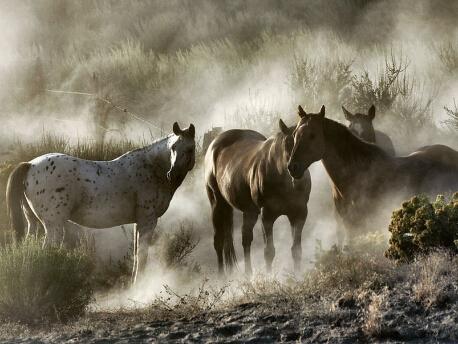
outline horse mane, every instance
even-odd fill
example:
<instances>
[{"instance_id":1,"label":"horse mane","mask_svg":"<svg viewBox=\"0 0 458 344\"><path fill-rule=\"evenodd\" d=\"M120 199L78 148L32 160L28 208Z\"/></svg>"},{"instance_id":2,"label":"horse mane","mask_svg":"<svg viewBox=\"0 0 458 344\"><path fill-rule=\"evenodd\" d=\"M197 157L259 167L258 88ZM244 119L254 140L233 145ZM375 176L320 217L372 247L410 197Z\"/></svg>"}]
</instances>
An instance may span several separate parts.
<instances>
[{"instance_id":1,"label":"horse mane","mask_svg":"<svg viewBox=\"0 0 458 344\"><path fill-rule=\"evenodd\" d=\"M360 162L369 162L378 159L387 159L389 156L384 150L375 144L367 142L356 136L344 125L328 118L324 118L324 135L326 139L326 142L333 142L337 143L333 147L339 155Z\"/></svg>"}]
</instances>

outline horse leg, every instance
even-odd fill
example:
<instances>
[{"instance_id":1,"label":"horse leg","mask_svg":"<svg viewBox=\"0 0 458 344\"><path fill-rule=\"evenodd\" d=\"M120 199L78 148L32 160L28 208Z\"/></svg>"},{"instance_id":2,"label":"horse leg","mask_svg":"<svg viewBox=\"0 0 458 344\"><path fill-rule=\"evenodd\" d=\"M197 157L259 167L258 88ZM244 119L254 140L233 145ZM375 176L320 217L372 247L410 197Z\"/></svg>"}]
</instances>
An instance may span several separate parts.
<instances>
[{"instance_id":1,"label":"horse leg","mask_svg":"<svg viewBox=\"0 0 458 344\"><path fill-rule=\"evenodd\" d=\"M251 254L251 245L253 238L253 228L256 222L258 217L258 213L243 213L242 236L242 243L244 251L245 271L247 275L252 275Z\"/></svg>"},{"instance_id":2,"label":"horse leg","mask_svg":"<svg viewBox=\"0 0 458 344\"><path fill-rule=\"evenodd\" d=\"M334 205L335 203L334 212L334 217L336 221L337 227L336 225L336 230L337 244L338 248L342 249L344 244L345 238L348 234L349 230L347 225L345 222L346 211L345 202L339 197L334 197Z\"/></svg>"},{"instance_id":3,"label":"horse leg","mask_svg":"<svg viewBox=\"0 0 458 344\"><path fill-rule=\"evenodd\" d=\"M338 248L342 249L345 240L346 232L346 228L342 219L341 216L335 208L334 213L334 217L336 221L336 236L337 244Z\"/></svg>"},{"instance_id":4,"label":"horse leg","mask_svg":"<svg viewBox=\"0 0 458 344\"><path fill-rule=\"evenodd\" d=\"M149 218L142 221L138 221L136 225L135 234L136 238L134 244L136 247L134 260L133 283L137 282L138 274L144 271L147 261L148 253L148 249L151 244L152 239L154 231L156 227L157 222L157 218L153 217L147 217Z\"/></svg>"},{"instance_id":5,"label":"horse leg","mask_svg":"<svg viewBox=\"0 0 458 344\"><path fill-rule=\"evenodd\" d=\"M275 249L273 243L273 225L277 217L264 208L262 208L261 216L264 239L265 245L264 256L266 264L266 270L269 274L272 269L272 262L275 255Z\"/></svg>"},{"instance_id":6,"label":"horse leg","mask_svg":"<svg viewBox=\"0 0 458 344\"><path fill-rule=\"evenodd\" d=\"M25 217L27 221L27 232L26 237L32 235L36 237L39 233L40 227L41 224L39 220L33 212L29 205L28 204L26 200L23 204L23 208Z\"/></svg>"},{"instance_id":7,"label":"horse leg","mask_svg":"<svg viewBox=\"0 0 458 344\"><path fill-rule=\"evenodd\" d=\"M308 211L306 207L305 212L298 214L293 215L295 216L287 215L290 222L292 231L293 240L293 244L291 248L292 257L294 262L294 269L296 273L299 273L301 269L302 251L301 241L303 228L305 223Z\"/></svg>"},{"instance_id":8,"label":"horse leg","mask_svg":"<svg viewBox=\"0 0 458 344\"><path fill-rule=\"evenodd\" d=\"M219 192L215 192L211 187L207 186L207 192L212 208L212 219L214 230L214 247L217 255L218 265L218 272L220 276L224 274L224 263L223 254L226 238L226 231L230 231L232 226L233 216L233 209L226 201Z\"/></svg>"},{"instance_id":9,"label":"horse leg","mask_svg":"<svg viewBox=\"0 0 458 344\"><path fill-rule=\"evenodd\" d=\"M133 231L133 263L131 279L132 284L134 284L136 279L137 270L138 264L138 234L137 225L135 225Z\"/></svg>"},{"instance_id":10,"label":"horse leg","mask_svg":"<svg viewBox=\"0 0 458 344\"><path fill-rule=\"evenodd\" d=\"M48 247L51 245L61 245L63 244L64 234L64 226L65 220L57 221L59 220L48 221L50 220L44 220L43 223L45 230L46 235L43 244L43 248Z\"/></svg>"}]
</instances>

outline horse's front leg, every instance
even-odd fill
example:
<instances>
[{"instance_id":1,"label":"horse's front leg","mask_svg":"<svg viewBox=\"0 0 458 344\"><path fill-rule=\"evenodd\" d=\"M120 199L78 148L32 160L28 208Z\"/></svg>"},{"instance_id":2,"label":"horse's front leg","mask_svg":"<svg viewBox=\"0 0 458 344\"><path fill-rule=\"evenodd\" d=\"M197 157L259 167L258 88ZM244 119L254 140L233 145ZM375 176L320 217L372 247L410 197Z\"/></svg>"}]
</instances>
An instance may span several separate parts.
<instances>
[{"instance_id":1,"label":"horse's front leg","mask_svg":"<svg viewBox=\"0 0 458 344\"><path fill-rule=\"evenodd\" d=\"M266 264L266 270L269 274L272 269L272 262L274 258L275 254L275 248L273 242L273 225L275 221L278 216L274 214L270 211L263 207L261 213L262 226L263 230L265 247L264 252L264 256Z\"/></svg>"},{"instance_id":2,"label":"horse's front leg","mask_svg":"<svg viewBox=\"0 0 458 344\"><path fill-rule=\"evenodd\" d=\"M292 256L294 263L294 269L296 274L300 272L301 268L302 254L302 244L301 246L302 238L302 233L305 222L307 217L308 212L306 207L305 210L293 215L287 215L290 222L292 231L293 243L291 249Z\"/></svg>"},{"instance_id":3,"label":"horse's front leg","mask_svg":"<svg viewBox=\"0 0 458 344\"><path fill-rule=\"evenodd\" d=\"M152 239L153 235L157 222L157 217L151 214L149 216L137 219L134 232L134 260L132 277L132 281L134 285L137 280L139 273L143 272L146 265L148 254L148 249L151 244Z\"/></svg>"},{"instance_id":4,"label":"horse's front leg","mask_svg":"<svg viewBox=\"0 0 458 344\"><path fill-rule=\"evenodd\" d=\"M253 228L256 223L258 217L258 213L243 213L242 236L242 243L244 251L245 271L247 275L252 275L251 254L251 245L253 238Z\"/></svg>"}]
</instances>

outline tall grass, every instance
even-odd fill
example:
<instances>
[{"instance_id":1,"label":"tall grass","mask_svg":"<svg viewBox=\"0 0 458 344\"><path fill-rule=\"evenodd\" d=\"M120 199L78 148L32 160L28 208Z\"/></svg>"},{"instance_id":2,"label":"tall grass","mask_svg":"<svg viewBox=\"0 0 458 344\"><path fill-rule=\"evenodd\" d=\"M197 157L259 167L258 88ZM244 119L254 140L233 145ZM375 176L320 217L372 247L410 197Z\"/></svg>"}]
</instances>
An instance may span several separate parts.
<instances>
[{"instance_id":1,"label":"tall grass","mask_svg":"<svg viewBox=\"0 0 458 344\"><path fill-rule=\"evenodd\" d=\"M11 320L29 323L60 320L65 320L82 315L92 298L92 288L90 282L92 270L92 263L90 257L84 250L80 249L70 251L60 247L49 247L43 249L41 240L34 238L29 238L18 243L13 243L0 249L0 317L4 320Z\"/></svg>"},{"instance_id":2,"label":"tall grass","mask_svg":"<svg viewBox=\"0 0 458 344\"><path fill-rule=\"evenodd\" d=\"M95 141L88 139L83 139L73 143L68 139L62 136L46 132L44 132L38 142L29 143L17 142L9 162L14 162L29 161L38 156L49 153L61 153L71 155L80 158L90 160L111 160L129 151L140 147L139 144L129 140L111 141L106 142L102 141Z\"/></svg>"}]
</instances>

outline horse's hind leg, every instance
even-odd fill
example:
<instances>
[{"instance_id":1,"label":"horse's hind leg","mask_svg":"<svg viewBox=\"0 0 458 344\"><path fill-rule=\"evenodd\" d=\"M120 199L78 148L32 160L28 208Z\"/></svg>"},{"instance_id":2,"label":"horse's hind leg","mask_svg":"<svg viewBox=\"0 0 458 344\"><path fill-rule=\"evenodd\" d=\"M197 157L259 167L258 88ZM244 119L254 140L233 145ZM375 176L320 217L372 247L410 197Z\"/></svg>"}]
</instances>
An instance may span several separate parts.
<instances>
[{"instance_id":1,"label":"horse's hind leg","mask_svg":"<svg viewBox=\"0 0 458 344\"><path fill-rule=\"evenodd\" d=\"M207 193L211 204L212 210L212 219L214 230L214 247L217 254L218 266L218 271L220 275L224 275L224 265L223 254L226 238L226 231L231 231L233 220L233 211L232 207L228 204L219 192L220 191L215 191L207 185Z\"/></svg>"},{"instance_id":2,"label":"horse's hind leg","mask_svg":"<svg viewBox=\"0 0 458 344\"><path fill-rule=\"evenodd\" d=\"M27 237L31 235L36 236L40 235L39 234L39 230L41 229L41 223L28 204L26 200L23 204L23 208L25 217L27 221Z\"/></svg>"},{"instance_id":3,"label":"horse's hind leg","mask_svg":"<svg viewBox=\"0 0 458 344\"><path fill-rule=\"evenodd\" d=\"M292 256L294 263L294 269L296 273L300 272L301 267L302 253L302 244L301 246L303 228L306 220L307 214L307 207L305 211L292 215L294 216L288 215L291 226L293 239L293 243L291 249Z\"/></svg>"},{"instance_id":4,"label":"horse's hind leg","mask_svg":"<svg viewBox=\"0 0 458 344\"><path fill-rule=\"evenodd\" d=\"M46 235L43 243L43 247L47 247L51 245L62 245L64 238L64 228L65 220L52 220L54 221L47 220L43 220L43 223L45 230Z\"/></svg>"},{"instance_id":5,"label":"horse's hind leg","mask_svg":"<svg viewBox=\"0 0 458 344\"><path fill-rule=\"evenodd\" d=\"M258 213L243 213L242 236L242 243L244 251L245 271L246 275L251 275L252 271L251 258L251 245L253 238L253 228L256 223L258 217Z\"/></svg>"},{"instance_id":6,"label":"horse's hind leg","mask_svg":"<svg viewBox=\"0 0 458 344\"><path fill-rule=\"evenodd\" d=\"M273 242L273 225L278 216L274 215L263 207L261 214L263 232L265 245L264 256L266 264L266 268L267 272L271 272L272 268L272 262L274 258L275 254L275 248Z\"/></svg>"}]
</instances>

